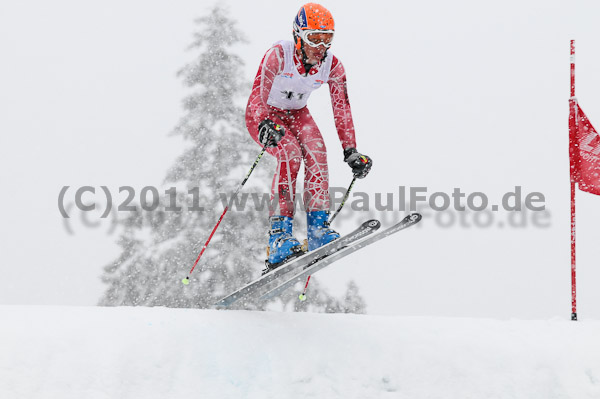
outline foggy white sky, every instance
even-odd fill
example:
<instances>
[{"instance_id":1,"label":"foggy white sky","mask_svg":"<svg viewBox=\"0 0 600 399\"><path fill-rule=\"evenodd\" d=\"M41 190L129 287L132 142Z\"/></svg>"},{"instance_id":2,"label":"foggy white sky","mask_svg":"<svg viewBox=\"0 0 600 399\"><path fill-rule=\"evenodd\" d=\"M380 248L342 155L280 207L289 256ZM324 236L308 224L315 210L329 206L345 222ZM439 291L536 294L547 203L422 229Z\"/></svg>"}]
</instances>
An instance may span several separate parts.
<instances>
[{"instance_id":1,"label":"foggy white sky","mask_svg":"<svg viewBox=\"0 0 600 399\"><path fill-rule=\"evenodd\" d=\"M427 186L430 191L486 192L492 203L515 186L544 193L550 217L549 228L461 227L440 228L431 218L415 231L405 232L334 266L316 276L337 295L349 279L357 280L371 312L416 315L541 318L570 316L570 276L568 150L569 39L577 40L577 98L594 125L600 126L600 3L590 1L501 1L359 2L325 1L336 21L336 37L332 50L346 66L359 150L374 158L373 173L355 187L365 192L396 192L399 186ZM0 6L0 167L2 223L0 229L0 304L95 304L104 287L99 281L102 267L119 253L107 220L95 228L86 228L76 216L71 222L75 235L68 235L56 205L61 186L106 185L116 192L119 186L160 185L167 169L182 149L181 139L167 136L183 113L180 102L186 92L174 73L195 55L187 50L194 27L193 20L207 12L213 2L196 1L118 2L109 0L96 5L73 1L5 3ZM229 1L229 10L250 42L236 51L246 61L245 76L250 84L263 53L274 41L291 37L291 22L302 2L259 1L250 3ZM578 266L579 312L582 317L600 317L599 198L578 191ZM328 94L325 88L312 96L309 106L327 141L332 186L346 186L350 178L334 128ZM352 227L348 223L339 225L342 232Z\"/></svg>"}]
</instances>

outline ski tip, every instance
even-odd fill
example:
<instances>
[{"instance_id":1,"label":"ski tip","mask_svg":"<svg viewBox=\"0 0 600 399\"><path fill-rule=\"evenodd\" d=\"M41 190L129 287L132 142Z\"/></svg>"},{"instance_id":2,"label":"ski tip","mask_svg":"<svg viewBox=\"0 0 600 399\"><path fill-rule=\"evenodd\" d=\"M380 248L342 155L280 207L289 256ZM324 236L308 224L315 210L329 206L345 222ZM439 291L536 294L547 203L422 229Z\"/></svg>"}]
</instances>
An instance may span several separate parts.
<instances>
[{"instance_id":1,"label":"ski tip","mask_svg":"<svg viewBox=\"0 0 600 399\"><path fill-rule=\"evenodd\" d=\"M367 221L362 224L362 227L377 230L381 226L381 222L375 219L372 219Z\"/></svg>"},{"instance_id":2,"label":"ski tip","mask_svg":"<svg viewBox=\"0 0 600 399\"><path fill-rule=\"evenodd\" d=\"M419 213L414 212L416 213L412 213L407 216L406 216L405 220L415 223L419 222L422 218L422 215Z\"/></svg>"},{"instance_id":3,"label":"ski tip","mask_svg":"<svg viewBox=\"0 0 600 399\"><path fill-rule=\"evenodd\" d=\"M183 279L182 280L182 284L187 285L191 282L190 281L189 276L188 276Z\"/></svg>"}]
</instances>

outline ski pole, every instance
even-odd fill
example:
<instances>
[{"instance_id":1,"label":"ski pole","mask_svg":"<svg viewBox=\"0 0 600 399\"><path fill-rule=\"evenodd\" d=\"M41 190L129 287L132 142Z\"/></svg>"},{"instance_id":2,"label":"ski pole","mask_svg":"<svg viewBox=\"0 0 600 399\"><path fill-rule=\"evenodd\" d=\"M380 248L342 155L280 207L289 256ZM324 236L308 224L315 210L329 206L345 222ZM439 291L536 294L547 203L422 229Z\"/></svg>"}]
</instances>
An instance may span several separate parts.
<instances>
[{"instance_id":1,"label":"ski pole","mask_svg":"<svg viewBox=\"0 0 600 399\"><path fill-rule=\"evenodd\" d=\"M347 200L355 182L357 178L355 175L349 187L348 188L346 193L342 200L341 204L329 220L328 222L330 225L339 213Z\"/></svg>"},{"instance_id":2,"label":"ski pole","mask_svg":"<svg viewBox=\"0 0 600 399\"><path fill-rule=\"evenodd\" d=\"M188 275L182 281L183 285L188 285L190 280L189 277L198 263L203 254L210 242L214 234L224 217L229 208L229 205L226 205L224 210L205 243L202 248L195 262ZM249 178L255 168L264 154L267 148L267 144L265 144L262 149L262 150L254 162L252 166L247 174L244 179L238 187L233 195L232 199L233 201L241 189L245 184Z\"/></svg>"},{"instance_id":3,"label":"ski pole","mask_svg":"<svg viewBox=\"0 0 600 399\"><path fill-rule=\"evenodd\" d=\"M300 301L305 301L306 299L306 295L307 289L311 276L309 275L303 291L303 292L299 297Z\"/></svg>"},{"instance_id":4,"label":"ski pole","mask_svg":"<svg viewBox=\"0 0 600 399\"><path fill-rule=\"evenodd\" d=\"M342 208L347 200L355 182L357 178L356 176L355 176L347 190L347 191L340 205L336 211L329 220L328 223L331 224L332 222L339 213ZM306 300L306 295L307 289L311 276L309 275L308 277L302 294L300 294L299 299L302 301Z\"/></svg>"}]
</instances>

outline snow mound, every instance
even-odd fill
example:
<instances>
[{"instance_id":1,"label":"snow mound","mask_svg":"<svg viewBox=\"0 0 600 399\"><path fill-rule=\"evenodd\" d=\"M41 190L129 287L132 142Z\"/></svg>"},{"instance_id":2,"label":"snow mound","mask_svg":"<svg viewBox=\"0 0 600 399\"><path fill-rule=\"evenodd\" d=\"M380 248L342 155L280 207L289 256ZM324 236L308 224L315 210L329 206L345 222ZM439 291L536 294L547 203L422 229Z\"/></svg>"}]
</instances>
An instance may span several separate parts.
<instances>
[{"instance_id":1,"label":"snow mound","mask_svg":"<svg viewBox=\"0 0 600 399\"><path fill-rule=\"evenodd\" d=\"M281 313L152 308L42 307L0 306L0 398L145 398L412 398L544 398L600 398L600 322L555 320L537 321L416 317Z\"/></svg>"}]
</instances>

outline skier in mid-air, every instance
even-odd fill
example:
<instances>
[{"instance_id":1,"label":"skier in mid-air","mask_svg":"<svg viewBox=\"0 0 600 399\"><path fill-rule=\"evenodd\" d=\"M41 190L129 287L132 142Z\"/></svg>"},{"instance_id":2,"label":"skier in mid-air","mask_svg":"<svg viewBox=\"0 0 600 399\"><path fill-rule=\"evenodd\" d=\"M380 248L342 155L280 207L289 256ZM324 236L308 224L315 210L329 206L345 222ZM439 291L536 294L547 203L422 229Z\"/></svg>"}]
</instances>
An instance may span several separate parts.
<instances>
[{"instance_id":1,"label":"skier in mid-air","mask_svg":"<svg viewBox=\"0 0 600 399\"><path fill-rule=\"evenodd\" d=\"M344 159L353 170L354 176L364 179L373 164L370 158L357 152L354 127L346 87L346 76L342 63L329 51L334 35L334 21L330 12L320 4L308 3L301 7L293 23L293 41L279 41L268 50L260 65L246 109L246 124L250 134L257 143L267 147L269 153L277 158L278 163L272 185L271 198L277 197L276 207L270 210L269 253L266 263L268 269L274 269L286 261L303 253L300 243L292 234L296 180L301 164L305 165L304 193L303 198L307 214L307 235L309 252L340 237L328 224L330 202L326 148L322 136L307 107L307 101L312 91L327 83L329 87L335 123L344 154Z\"/></svg>"}]
</instances>

